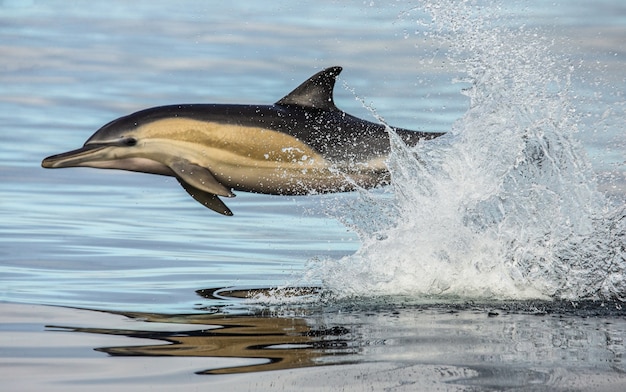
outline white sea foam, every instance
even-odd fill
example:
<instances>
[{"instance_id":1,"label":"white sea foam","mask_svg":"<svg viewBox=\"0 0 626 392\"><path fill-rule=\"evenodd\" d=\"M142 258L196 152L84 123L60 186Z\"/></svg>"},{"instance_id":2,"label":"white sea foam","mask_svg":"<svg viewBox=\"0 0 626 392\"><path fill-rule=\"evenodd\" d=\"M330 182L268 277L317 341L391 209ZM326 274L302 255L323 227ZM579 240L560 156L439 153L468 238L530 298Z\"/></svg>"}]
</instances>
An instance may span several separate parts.
<instances>
[{"instance_id":1,"label":"white sea foam","mask_svg":"<svg viewBox=\"0 0 626 392\"><path fill-rule=\"evenodd\" d=\"M581 123L571 91L571 78L576 69L568 60L554 54L548 41L540 33L523 27L513 29L498 23L501 9L497 4L478 6L474 2L438 1L423 6L412 15L428 29L426 33L449 48L447 55L451 64L464 74L470 107L445 136L410 149L391 131L393 152L387 162L394 182L388 190L361 191L357 202L343 208L335 206L331 213L359 234L363 244L356 254L338 260L317 260L309 262L307 280L322 280L324 287L338 297L355 296L399 295L497 299L546 298L584 299L593 298L623 298L626 294L626 208L611 206L597 187L589 160L575 136Z\"/></svg>"}]
</instances>

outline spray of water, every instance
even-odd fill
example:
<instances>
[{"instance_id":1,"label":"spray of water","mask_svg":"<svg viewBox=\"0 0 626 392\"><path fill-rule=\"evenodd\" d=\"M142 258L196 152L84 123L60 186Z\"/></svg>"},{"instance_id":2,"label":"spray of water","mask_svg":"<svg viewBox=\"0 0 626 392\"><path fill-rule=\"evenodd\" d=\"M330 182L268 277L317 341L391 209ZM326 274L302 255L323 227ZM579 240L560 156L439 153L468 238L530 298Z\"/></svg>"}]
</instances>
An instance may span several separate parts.
<instances>
[{"instance_id":1,"label":"spray of water","mask_svg":"<svg viewBox=\"0 0 626 392\"><path fill-rule=\"evenodd\" d=\"M580 119L571 98L571 77L577 66L550 52L551 43L536 32L522 27L515 29L500 23L497 4L480 7L472 2L435 1L416 10L417 20L426 25L431 36L448 47L448 60L464 74L465 93L470 99L470 109L452 126L447 135L410 149L390 130L393 151L388 162L394 185L388 190L362 191L356 202L332 213L360 235L362 246L355 254L340 260L317 260L309 262L307 279L321 280L324 287L338 297L396 295L499 299L541 298L580 299L624 298L626 294L626 208L611 206L597 189L589 160L575 138Z\"/></svg>"}]
</instances>

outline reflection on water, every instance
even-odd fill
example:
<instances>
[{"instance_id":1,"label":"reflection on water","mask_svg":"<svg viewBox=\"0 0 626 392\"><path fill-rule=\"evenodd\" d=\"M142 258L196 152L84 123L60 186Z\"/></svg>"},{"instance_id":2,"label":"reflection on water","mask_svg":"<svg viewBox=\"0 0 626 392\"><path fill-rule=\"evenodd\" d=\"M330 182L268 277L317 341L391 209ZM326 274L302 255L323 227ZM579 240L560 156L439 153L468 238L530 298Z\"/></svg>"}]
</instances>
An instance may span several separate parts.
<instances>
[{"instance_id":1,"label":"reflection on water","mask_svg":"<svg viewBox=\"0 0 626 392\"><path fill-rule=\"evenodd\" d=\"M442 305L405 302L396 298L389 302L349 303L322 306L307 304L285 306L275 309L242 299L269 293L269 289L209 289L197 291L212 303L220 299L224 305L209 306L213 313L167 314L132 312L109 312L126 316L139 324L140 328L81 328L49 326L53 330L124 336L136 339L150 339L161 343L95 348L112 356L143 356L210 357L207 367L196 374L229 374L345 364L392 362L400 367L443 365L449 371L440 371L439 382L497 388L529 385L562 386L568 383L578 387L584 386L584 375L602 375L605 380L625 382L626 365L621 361L626 351L623 341L626 331L626 313L618 303L519 302L500 302L489 304L453 303ZM219 358L250 358L250 364L238 367L221 367ZM318 295L316 288L304 288L301 292L304 297ZM173 326L166 330L152 328L153 323L168 323ZM181 324L190 326L181 332Z\"/></svg>"},{"instance_id":2,"label":"reflection on water","mask_svg":"<svg viewBox=\"0 0 626 392\"><path fill-rule=\"evenodd\" d=\"M201 329L165 331L107 329L108 328L79 328L48 326L52 328L80 332L124 336L162 341L167 344L138 346L106 347L95 349L113 356L180 356L264 359L264 362L242 367L209 369L198 374L226 374L310 367L320 364L342 364L349 363L351 359L344 359L346 355L357 353L351 343L351 330L340 325L330 326L310 324L309 316L291 317L268 314L264 311L247 314L231 314L219 312L220 306L209 307L216 313L182 314L172 315L153 313L129 312L108 312L122 315L142 322L202 325ZM271 293L271 289L239 290L208 289L197 291L200 296L216 300L230 298L247 298L263 293ZM317 288L299 288L298 295L310 295L316 292ZM333 357L332 362L327 359Z\"/></svg>"},{"instance_id":3,"label":"reflection on water","mask_svg":"<svg viewBox=\"0 0 626 392\"><path fill-rule=\"evenodd\" d=\"M351 331L340 327L314 329L306 323L306 319L275 317L259 315L242 316L212 315L167 315L148 313L123 313L127 316L149 322L197 324L203 324L203 329L184 331L166 331L162 332L89 328L73 328L72 331L126 336L136 338L144 338L166 342L166 344L137 346L105 347L95 349L113 356L180 356L264 359L263 363L231 368L218 368L197 372L201 374L226 374L310 367L320 364L319 359L331 355L339 357L331 362L335 364L350 362L339 359L341 355L349 354L353 351L345 337Z\"/></svg>"}]
</instances>

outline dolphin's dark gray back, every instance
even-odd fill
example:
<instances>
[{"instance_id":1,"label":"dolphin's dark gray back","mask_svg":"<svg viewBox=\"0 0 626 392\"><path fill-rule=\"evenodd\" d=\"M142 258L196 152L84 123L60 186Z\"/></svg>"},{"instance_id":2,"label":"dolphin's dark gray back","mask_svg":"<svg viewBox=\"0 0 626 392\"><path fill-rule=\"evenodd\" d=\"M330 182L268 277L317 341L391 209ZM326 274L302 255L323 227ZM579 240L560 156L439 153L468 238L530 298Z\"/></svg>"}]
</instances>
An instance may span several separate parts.
<instances>
[{"instance_id":1,"label":"dolphin's dark gray back","mask_svg":"<svg viewBox=\"0 0 626 392\"><path fill-rule=\"evenodd\" d=\"M162 119L176 117L233 125L264 128L287 134L300 140L318 152L331 162L368 160L388 154L390 149L389 136L385 126L360 119L342 111L335 106L333 98L333 91L337 75L341 72L341 67L331 67L315 74L287 95L272 105L197 104L187 104L163 106L146 109L118 119L106 125L98 132L102 135L108 125L118 130L120 126L131 128ZM442 133L429 133L393 128L408 145L415 145L419 140L437 138Z\"/></svg>"}]
</instances>

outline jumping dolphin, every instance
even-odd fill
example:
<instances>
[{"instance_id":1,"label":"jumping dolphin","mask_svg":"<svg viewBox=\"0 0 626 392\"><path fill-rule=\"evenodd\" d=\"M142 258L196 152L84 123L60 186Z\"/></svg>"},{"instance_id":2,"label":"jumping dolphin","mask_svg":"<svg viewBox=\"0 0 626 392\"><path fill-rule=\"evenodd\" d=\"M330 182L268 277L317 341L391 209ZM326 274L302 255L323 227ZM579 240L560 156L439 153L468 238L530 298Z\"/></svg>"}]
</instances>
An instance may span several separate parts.
<instances>
[{"instance_id":1,"label":"jumping dolphin","mask_svg":"<svg viewBox=\"0 0 626 392\"><path fill-rule=\"evenodd\" d=\"M273 105L187 104L163 106L145 109L109 122L92 135L81 148L45 158L42 162L43 168L88 167L126 170L177 177L179 183L197 201L220 214L232 215L231 211L218 197L234 197L233 190L282 195L294 195L349 191L359 187L369 188L385 184L390 179L384 162L390 150L389 134L385 126L360 119L343 112L334 105L333 94L335 80L343 68L336 66L318 72ZM421 140L438 137L443 133L426 133L392 128L410 146Z\"/></svg>"}]
</instances>

